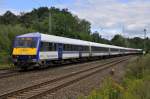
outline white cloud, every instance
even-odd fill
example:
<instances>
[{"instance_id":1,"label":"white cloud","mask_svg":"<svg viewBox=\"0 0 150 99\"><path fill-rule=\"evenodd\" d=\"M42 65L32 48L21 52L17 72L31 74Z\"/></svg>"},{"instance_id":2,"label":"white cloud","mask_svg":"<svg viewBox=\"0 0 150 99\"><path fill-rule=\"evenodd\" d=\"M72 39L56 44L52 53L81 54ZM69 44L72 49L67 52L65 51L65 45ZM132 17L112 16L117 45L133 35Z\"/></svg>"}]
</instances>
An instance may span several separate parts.
<instances>
[{"instance_id":1,"label":"white cloud","mask_svg":"<svg viewBox=\"0 0 150 99\"><path fill-rule=\"evenodd\" d=\"M142 36L143 34L143 29L146 28L147 28L147 32L149 32L150 33L150 1L148 0L130 0L125 2L121 2L121 0L81 0L77 0L75 4L71 5L64 5L66 6L75 14L77 14L80 18L84 18L91 22L93 30L99 30L99 28L103 28L111 33L108 34L107 32L107 35L114 35L114 31L117 32L121 32L123 27L124 34L127 36ZM150 34L149 33L149 36L150 38Z\"/></svg>"},{"instance_id":2,"label":"white cloud","mask_svg":"<svg viewBox=\"0 0 150 99\"><path fill-rule=\"evenodd\" d=\"M95 30L102 32L101 34L106 38L108 37L112 37L114 35L123 31L124 33L123 35L132 37L137 36L138 36L142 37L144 28L146 28L148 33L149 33L148 36L150 37L150 0L75 0L74 3L70 4L71 3L65 3L53 5L54 6L61 8L67 8L74 14L79 16L79 18L83 18L91 22L92 26L92 31L96 31ZM19 12L23 12L18 10L12 9L1 9L0 7L0 14L3 14L6 10L10 10L16 14L19 14ZM103 31L100 30L103 29Z\"/></svg>"}]
</instances>

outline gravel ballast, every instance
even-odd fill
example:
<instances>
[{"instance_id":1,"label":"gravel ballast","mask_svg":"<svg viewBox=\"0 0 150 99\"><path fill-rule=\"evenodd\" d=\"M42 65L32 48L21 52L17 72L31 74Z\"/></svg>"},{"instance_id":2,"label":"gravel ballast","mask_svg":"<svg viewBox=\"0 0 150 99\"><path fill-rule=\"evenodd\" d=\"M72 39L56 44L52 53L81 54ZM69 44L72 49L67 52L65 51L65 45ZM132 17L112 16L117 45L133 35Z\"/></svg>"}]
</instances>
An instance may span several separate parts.
<instances>
[{"instance_id":1,"label":"gravel ballast","mask_svg":"<svg viewBox=\"0 0 150 99\"><path fill-rule=\"evenodd\" d=\"M95 74L80 81L69 86L59 90L59 91L56 92L51 94L47 94L46 96L38 98L41 99L76 99L80 96L85 96L89 95L92 90L99 89L104 79L111 76L112 78L118 82L121 82L124 76L127 64L131 61L133 61L137 58L136 57L132 57L134 58L131 58L127 61L119 64L113 67L103 71ZM110 72L111 72L112 69L115 70L114 73L113 77Z\"/></svg>"}]
</instances>

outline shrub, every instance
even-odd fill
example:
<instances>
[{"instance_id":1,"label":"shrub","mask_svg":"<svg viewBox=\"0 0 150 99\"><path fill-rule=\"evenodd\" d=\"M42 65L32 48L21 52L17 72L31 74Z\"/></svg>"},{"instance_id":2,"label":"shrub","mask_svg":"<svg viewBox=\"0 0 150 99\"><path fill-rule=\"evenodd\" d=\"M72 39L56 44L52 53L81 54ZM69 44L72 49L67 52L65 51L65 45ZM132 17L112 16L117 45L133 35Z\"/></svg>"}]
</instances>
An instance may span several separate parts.
<instances>
[{"instance_id":1,"label":"shrub","mask_svg":"<svg viewBox=\"0 0 150 99\"><path fill-rule=\"evenodd\" d=\"M145 55L147 56L140 57L136 60L128 65L127 68L126 75L123 82L120 84L114 81L113 79L109 78L105 80L102 86L99 90L93 90L89 96L80 98L81 99L150 99L150 55Z\"/></svg>"},{"instance_id":2,"label":"shrub","mask_svg":"<svg viewBox=\"0 0 150 99\"><path fill-rule=\"evenodd\" d=\"M11 57L8 53L4 52L1 52L0 55L0 63L2 64L6 63L10 63L11 59Z\"/></svg>"}]
</instances>

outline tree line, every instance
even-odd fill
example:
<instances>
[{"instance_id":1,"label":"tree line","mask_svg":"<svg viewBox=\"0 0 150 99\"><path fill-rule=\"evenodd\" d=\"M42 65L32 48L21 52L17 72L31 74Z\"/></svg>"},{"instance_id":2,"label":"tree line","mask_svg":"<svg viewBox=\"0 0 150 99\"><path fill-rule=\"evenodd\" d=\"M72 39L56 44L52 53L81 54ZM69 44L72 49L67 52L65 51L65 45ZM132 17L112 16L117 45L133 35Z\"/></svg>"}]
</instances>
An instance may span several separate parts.
<instances>
[{"instance_id":1,"label":"tree line","mask_svg":"<svg viewBox=\"0 0 150 99\"><path fill-rule=\"evenodd\" d=\"M66 9L61 9L53 7L50 8L46 7L39 7L41 8L33 9L32 11L25 13L23 12L18 15L16 15L10 11L8 11L2 15L0 15L0 59L4 54L11 55L12 45L13 47L13 41L16 35L18 35L31 32L39 32L47 34L51 34L54 35L67 37L72 38L85 40L90 41L107 44L111 44L126 47L139 48L143 48L143 44L141 43L145 40L138 37L132 38L131 39L123 37L124 36L119 35L113 36L115 37L111 40L108 40L101 37L100 33L96 32L92 33L91 30L91 23L88 21L84 19L80 19L79 17L74 15ZM146 41L146 49L149 50L150 48L150 39L147 38L145 41Z\"/></svg>"}]
</instances>

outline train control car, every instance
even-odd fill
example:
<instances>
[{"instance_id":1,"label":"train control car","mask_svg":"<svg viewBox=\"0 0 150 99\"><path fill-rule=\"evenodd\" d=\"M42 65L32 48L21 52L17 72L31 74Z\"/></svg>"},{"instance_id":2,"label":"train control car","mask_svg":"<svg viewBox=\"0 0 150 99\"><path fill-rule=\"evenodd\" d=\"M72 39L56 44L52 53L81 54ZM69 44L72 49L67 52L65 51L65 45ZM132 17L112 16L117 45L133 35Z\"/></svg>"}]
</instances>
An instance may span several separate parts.
<instances>
[{"instance_id":1,"label":"train control car","mask_svg":"<svg viewBox=\"0 0 150 99\"><path fill-rule=\"evenodd\" d=\"M142 50L141 49L137 49L127 48L116 46L103 44L97 43L81 40L74 39L63 37L58 36L50 35L39 33L27 33L27 34L16 36L14 43L13 51L12 55L14 64L15 65L20 68L23 69L34 67L42 67L47 65L53 62L59 62L63 60L76 59L81 60L79 59L87 58L100 57L105 56L109 57L110 56L121 55L134 54L141 53Z\"/></svg>"}]
</instances>

